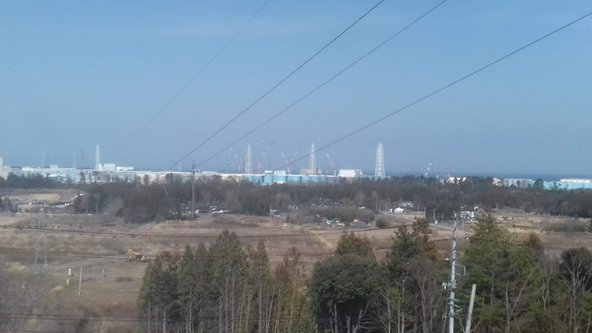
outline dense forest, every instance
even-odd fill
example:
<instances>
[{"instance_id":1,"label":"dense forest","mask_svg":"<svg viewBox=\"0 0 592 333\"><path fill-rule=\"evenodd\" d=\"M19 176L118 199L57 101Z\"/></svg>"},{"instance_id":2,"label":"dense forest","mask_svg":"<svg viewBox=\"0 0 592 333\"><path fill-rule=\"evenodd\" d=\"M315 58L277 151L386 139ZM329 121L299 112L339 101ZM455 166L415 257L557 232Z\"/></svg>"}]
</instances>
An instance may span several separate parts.
<instances>
[{"instance_id":1,"label":"dense forest","mask_svg":"<svg viewBox=\"0 0 592 333\"><path fill-rule=\"evenodd\" d=\"M241 245L235 233L224 232L211 245L199 244L195 250L188 246L181 256L165 253L147 267L138 301L144 329L148 331L164 325L173 332L440 332L447 328L448 281L450 269L449 262L437 252L429 239L430 231L428 222L420 218L409 228L402 228L395 232L391 247L385 260L377 261L370 240L351 233L343 233L332 256L317 263L310 273L306 274L297 249L290 250L279 265L271 267L263 241L255 247ZM518 239L500 228L490 217L477 222L474 235L464 245L460 260L466 268L466 275L459 277L455 302L457 331L462 332L467 317L468 299L472 284L476 284L476 298L472 322L472 332L589 332L592 327L592 253L586 248L569 249L557 256L552 256L545 251L536 235Z\"/></svg>"}]
</instances>

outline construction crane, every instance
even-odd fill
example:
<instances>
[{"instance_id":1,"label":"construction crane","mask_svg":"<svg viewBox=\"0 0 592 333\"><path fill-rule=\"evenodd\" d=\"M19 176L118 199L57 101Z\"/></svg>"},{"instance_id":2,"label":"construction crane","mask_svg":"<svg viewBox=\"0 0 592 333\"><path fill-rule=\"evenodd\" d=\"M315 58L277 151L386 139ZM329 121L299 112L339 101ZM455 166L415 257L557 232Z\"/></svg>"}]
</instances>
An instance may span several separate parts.
<instances>
[{"instance_id":1,"label":"construction crane","mask_svg":"<svg viewBox=\"0 0 592 333\"><path fill-rule=\"evenodd\" d=\"M292 166L294 161L298 155L298 151L296 151L289 160L283 152L281 154L284 161L284 165L286 168L286 172L289 174L293 173L292 172Z\"/></svg>"},{"instance_id":2,"label":"construction crane","mask_svg":"<svg viewBox=\"0 0 592 333\"><path fill-rule=\"evenodd\" d=\"M327 151L325 154L330 164L330 166L334 176L337 176L338 172L338 168L336 164Z\"/></svg>"},{"instance_id":3,"label":"construction crane","mask_svg":"<svg viewBox=\"0 0 592 333\"><path fill-rule=\"evenodd\" d=\"M263 171L263 160L265 156L269 156L269 152L274 144L276 140L272 140L258 156L257 159L257 171L258 173L262 173ZM269 161L268 165L272 164Z\"/></svg>"},{"instance_id":4,"label":"construction crane","mask_svg":"<svg viewBox=\"0 0 592 333\"><path fill-rule=\"evenodd\" d=\"M428 178L431 168L432 164L432 161L430 160L426 168L426 170L424 174L424 178Z\"/></svg>"},{"instance_id":5,"label":"construction crane","mask_svg":"<svg viewBox=\"0 0 592 333\"><path fill-rule=\"evenodd\" d=\"M236 153L232 147L229 148L229 149L233 159L237 166L238 172L242 172L243 164L243 158L239 157ZM230 165L230 161L228 161L227 164Z\"/></svg>"}]
</instances>

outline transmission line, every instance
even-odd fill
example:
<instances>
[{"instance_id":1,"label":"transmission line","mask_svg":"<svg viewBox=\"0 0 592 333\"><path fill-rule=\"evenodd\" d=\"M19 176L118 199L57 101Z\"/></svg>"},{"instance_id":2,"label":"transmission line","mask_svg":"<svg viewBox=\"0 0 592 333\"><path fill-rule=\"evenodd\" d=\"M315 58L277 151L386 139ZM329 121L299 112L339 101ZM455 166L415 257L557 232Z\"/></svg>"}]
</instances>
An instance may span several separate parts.
<instances>
[{"instance_id":1,"label":"transmission line","mask_svg":"<svg viewBox=\"0 0 592 333\"><path fill-rule=\"evenodd\" d=\"M241 136L223 148L217 151L206 159L199 163L203 165L203 164L208 162L239 142L252 134L292 108L311 95L318 91L326 85L356 65L370 55L381 48L396 37L407 30L434 11L448 0L443 0L428 10L383 41L334 74L323 82L278 112L273 115L269 118Z\"/></svg>"},{"instance_id":2,"label":"transmission line","mask_svg":"<svg viewBox=\"0 0 592 333\"><path fill-rule=\"evenodd\" d=\"M448 89L485 70L538 43L578 22L592 15L592 11L581 16L522 46L486 64L459 78L452 81L437 89L432 91L401 107L393 109L388 113L340 137L339 137L309 153L302 156L290 162L290 164L308 158L312 153L316 153L347 139L371 127L380 123L385 120L394 116Z\"/></svg>"},{"instance_id":3,"label":"transmission line","mask_svg":"<svg viewBox=\"0 0 592 333\"><path fill-rule=\"evenodd\" d=\"M266 0L243 24L209 59L178 89L163 103L151 117L151 118L137 129L121 146L120 151L121 151L142 132L163 112L168 108L173 101L177 98L208 68L210 64L214 62L218 57L244 30L260 13L268 4L272 0Z\"/></svg>"},{"instance_id":4,"label":"transmission line","mask_svg":"<svg viewBox=\"0 0 592 333\"><path fill-rule=\"evenodd\" d=\"M297 72L311 61L331 45L363 19L382 3L386 0L380 0L369 9L346 28L333 38L307 59L288 74L281 79L265 92L246 107L239 112L196 146L168 167L167 170L171 170L177 164L182 161L204 145L236 120L247 112L267 96L291 77Z\"/></svg>"}]
</instances>

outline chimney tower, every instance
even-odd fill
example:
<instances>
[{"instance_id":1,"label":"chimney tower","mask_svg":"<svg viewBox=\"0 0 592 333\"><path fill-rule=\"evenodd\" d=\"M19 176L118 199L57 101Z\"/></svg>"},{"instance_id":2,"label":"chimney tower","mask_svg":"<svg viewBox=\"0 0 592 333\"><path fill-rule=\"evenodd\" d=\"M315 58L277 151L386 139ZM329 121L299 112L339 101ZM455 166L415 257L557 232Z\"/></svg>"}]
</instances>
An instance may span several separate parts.
<instances>
[{"instance_id":1,"label":"chimney tower","mask_svg":"<svg viewBox=\"0 0 592 333\"><path fill-rule=\"evenodd\" d=\"M376 155L375 174L375 178L385 178L385 173L384 156L384 152L382 143L378 143L378 145L376 151Z\"/></svg>"}]
</instances>

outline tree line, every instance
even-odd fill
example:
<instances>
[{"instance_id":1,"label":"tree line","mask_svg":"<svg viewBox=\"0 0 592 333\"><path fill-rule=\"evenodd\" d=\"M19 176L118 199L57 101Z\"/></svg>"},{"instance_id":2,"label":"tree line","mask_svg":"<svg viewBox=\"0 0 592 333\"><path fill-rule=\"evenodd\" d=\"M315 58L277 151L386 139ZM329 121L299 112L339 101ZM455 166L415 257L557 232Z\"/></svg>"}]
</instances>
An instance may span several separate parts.
<instances>
[{"instance_id":1,"label":"tree line","mask_svg":"<svg viewBox=\"0 0 592 333\"><path fill-rule=\"evenodd\" d=\"M224 231L209 248L201 242L194 251L188 246L180 261L166 252L147 267L138 299L138 305L144 324L144 330L157 332L164 326L171 332L309 332L314 330L311 308L306 294L304 268L300 255L295 249L286 254L282 262L273 269L270 265L264 243L260 242L256 247L242 246L236 234Z\"/></svg>"},{"instance_id":2,"label":"tree line","mask_svg":"<svg viewBox=\"0 0 592 333\"><path fill-rule=\"evenodd\" d=\"M195 205L202 211L208 211L213 207L236 213L252 215L269 215L271 209L285 212L297 208L310 208L310 215L314 216L321 210L329 213L335 218L343 217L347 218L372 219L373 216L352 214L352 209L363 207L376 213L389 207L394 208L402 202L411 202L414 210L427 212L428 217L432 216L449 218L460 210L472 210L475 205L487 210L497 208L518 208L530 213L573 216L585 218L592 218L592 190L546 190L537 187L525 189L494 186L490 177L469 177L466 181L454 184L442 183L433 178L406 176L378 180L364 179L353 181L343 181L338 184L280 185L262 186L246 182L224 181L218 177L200 178L196 183ZM72 208L76 213L101 213L110 212L132 223L139 223L161 219L183 218L190 211L192 197L191 183L175 182L171 176L168 183L147 185L123 183L81 185L80 189L86 194L76 199Z\"/></svg>"},{"instance_id":3,"label":"tree line","mask_svg":"<svg viewBox=\"0 0 592 333\"><path fill-rule=\"evenodd\" d=\"M200 243L195 250L187 247L180 260L166 252L147 267L137 303L145 331L154 332L164 326L171 332L437 332L446 330L450 264L435 248L429 237L431 232L428 222L420 218L409 228L403 227L395 232L385 260L378 260L369 239L345 232L341 237L332 256L316 263L311 271L307 274L297 249L291 249L280 263L272 268L263 241L255 247L242 245L236 234L225 231L210 246ZM471 286L476 283L477 289L472 332L589 332L592 327L592 253L586 248L569 249L557 256L547 252L536 235L518 238L499 228L490 217L477 223L474 234L463 246L459 260L466 268L466 274L460 278L457 290L455 322L460 333L465 323Z\"/></svg>"},{"instance_id":4,"label":"tree line","mask_svg":"<svg viewBox=\"0 0 592 333\"><path fill-rule=\"evenodd\" d=\"M0 189L31 189L52 188L56 188L65 187L67 184L62 184L50 178L41 175L21 176L9 173L6 178L0 177Z\"/></svg>"},{"instance_id":5,"label":"tree line","mask_svg":"<svg viewBox=\"0 0 592 333\"><path fill-rule=\"evenodd\" d=\"M431 212L438 217L451 217L457 211L478 206L487 210L495 208L518 208L530 213L573 216L592 219L592 190L544 190L540 185L529 188L503 187L494 186L490 177L468 177L465 181L456 183L443 183L434 178L406 176L381 179L365 178L353 181L344 180L337 184L313 184L301 185L281 184L262 186L243 181L226 181L218 177L197 178L195 204L202 211L215 207L237 213L253 215L268 215L271 209L286 211L298 207L334 208L333 213L334 217L353 215L342 208L354 208L365 207L375 212L388 207L395 208L400 202L411 202L416 210ZM181 218L188 213L192 198L191 183L178 181L171 175L165 184L147 184L139 181L134 183L80 184L62 184L44 176L17 176L11 173L6 179L0 178L0 190L54 188L78 188L84 195L75 198L72 213L109 213L122 217L128 222L139 223L162 219Z\"/></svg>"}]
</instances>

